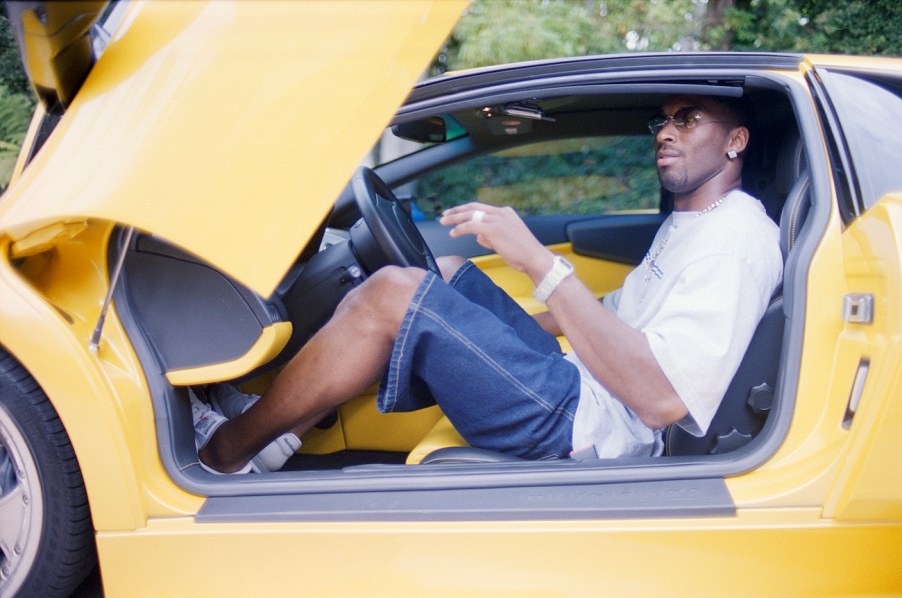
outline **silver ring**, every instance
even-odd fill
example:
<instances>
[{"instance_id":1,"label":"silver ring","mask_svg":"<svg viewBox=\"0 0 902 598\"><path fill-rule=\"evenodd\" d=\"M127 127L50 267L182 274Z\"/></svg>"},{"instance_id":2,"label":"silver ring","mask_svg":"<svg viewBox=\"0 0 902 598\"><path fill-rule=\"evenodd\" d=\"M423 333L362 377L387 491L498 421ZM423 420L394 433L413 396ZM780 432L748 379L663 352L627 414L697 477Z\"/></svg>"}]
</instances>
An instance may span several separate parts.
<instances>
[{"instance_id":1,"label":"silver ring","mask_svg":"<svg viewBox=\"0 0 902 598\"><path fill-rule=\"evenodd\" d=\"M472 214L470 221L478 223L481 222L486 214L485 211L481 210L475 210Z\"/></svg>"}]
</instances>

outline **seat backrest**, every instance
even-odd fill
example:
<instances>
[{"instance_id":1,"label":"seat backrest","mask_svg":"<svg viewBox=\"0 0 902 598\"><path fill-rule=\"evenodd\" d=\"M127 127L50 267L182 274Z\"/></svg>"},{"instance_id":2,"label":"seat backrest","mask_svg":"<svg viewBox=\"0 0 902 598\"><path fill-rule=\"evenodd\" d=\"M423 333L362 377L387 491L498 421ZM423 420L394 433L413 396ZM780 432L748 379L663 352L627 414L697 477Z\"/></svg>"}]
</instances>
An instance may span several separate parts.
<instances>
[{"instance_id":1,"label":"seat backrest","mask_svg":"<svg viewBox=\"0 0 902 598\"><path fill-rule=\"evenodd\" d=\"M780 350L784 326L782 294L777 294L771 301L755 332L737 371L728 388L705 436L695 437L675 424L668 427L665 432L665 455L689 455L720 454L734 450L748 443L761 430L772 405L780 361Z\"/></svg>"},{"instance_id":2,"label":"seat backrest","mask_svg":"<svg viewBox=\"0 0 902 598\"><path fill-rule=\"evenodd\" d=\"M776 291L750 342L749 346L706 434L696 438L675 424L665 430L665 455L692 455L719 454L738 449L752 440L761 430L773 403L779 367L785 319L781 284ZM779 153L776 177L776 189L785 198L780 217L780 242L784 263L798 238L810 208L810 179L805 159L804 149L799 134L794 131L786 136Z\"/></svg>"}]
</instances>

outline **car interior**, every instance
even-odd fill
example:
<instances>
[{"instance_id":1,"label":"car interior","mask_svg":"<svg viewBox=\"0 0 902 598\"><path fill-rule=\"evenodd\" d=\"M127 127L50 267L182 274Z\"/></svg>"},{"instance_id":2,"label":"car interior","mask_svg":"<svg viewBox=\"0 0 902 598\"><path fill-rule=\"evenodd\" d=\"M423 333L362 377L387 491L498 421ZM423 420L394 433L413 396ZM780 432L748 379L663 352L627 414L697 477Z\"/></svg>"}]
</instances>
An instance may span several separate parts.
<instances>
[{"instance_id":1,"label":"car interior","mask_svg":"<svg viewBox=\"0 0 902 598\"><path fill-rule=\"evenodd\" d=\"M478 258L487 269L504 270L470 239L450 240L435 221L410 216L417 198L417 181L424 175L483 156L542 141L592 137L643 136L648 141L644 157L652 163L652 146L647 124L665 98L676 93L705 93L744 98L751 116L751 142L744 159L743 188L761 200L771 218L780 225L784 260L789 256L803 231L811 200L805 149L789 95L777 85L733 78L660 84L533 88L513 93L502 90L400 111L391 127L395 135L417 142L416 151L357 172L272 297L262 297L200 259L158 237L121 229L110 246L110 264L123 264L114 295L116 309L143 365L151 391L163 464L181 486L204 493L235 492L257 481L282 490L301 480L336 480L350 477L423 475L452 468L514 467L517 472L573 467L569 461L535 463L467 446L437 407L410 414L377 414L374 405L375 389L322 420L304 439L304 448L278 473L249 476L213 476L198 467L187 390L189 386L228 381L249 392L263 393L279 370L327 320L342 297L383 264L396 263L435 269L433 256L455 254ZM781 346L793 314L783 302L783 287L776 292L707 434L699 439L674 426L667 430L664 458L584 462L578 466L608 469L690 466L713 460L724 462L754 450L781 402L779 379L782 373ZM580 275L593 268L610 270L615 281L643 259L655 231L670 210L668 193L658 190L657 208L596 213L525 214L526 222L543 243L572 252ZM600 295L612 289L590 286Z\"/></svg>"}]
</instances>

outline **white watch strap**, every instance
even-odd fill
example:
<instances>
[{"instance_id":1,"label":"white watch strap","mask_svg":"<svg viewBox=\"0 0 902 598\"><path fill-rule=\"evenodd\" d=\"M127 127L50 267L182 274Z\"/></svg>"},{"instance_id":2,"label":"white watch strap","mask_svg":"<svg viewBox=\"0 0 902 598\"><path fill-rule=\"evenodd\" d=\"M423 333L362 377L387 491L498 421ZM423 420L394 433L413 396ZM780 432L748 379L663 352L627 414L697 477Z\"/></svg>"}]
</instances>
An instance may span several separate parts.
<instances>
[{"instance_id":1,"label":"white watch strap","mask_svg":"<svg viewBox=\"0 0 902 598\"><path fill-rule=\"evenodd\" d=\"M537 287L533 293L533 297L544 305L548 299L563 280L573 273L574 267L564 258L560 256L555 256L551 270L550 270Z\"/></svg>"}]
</instances>

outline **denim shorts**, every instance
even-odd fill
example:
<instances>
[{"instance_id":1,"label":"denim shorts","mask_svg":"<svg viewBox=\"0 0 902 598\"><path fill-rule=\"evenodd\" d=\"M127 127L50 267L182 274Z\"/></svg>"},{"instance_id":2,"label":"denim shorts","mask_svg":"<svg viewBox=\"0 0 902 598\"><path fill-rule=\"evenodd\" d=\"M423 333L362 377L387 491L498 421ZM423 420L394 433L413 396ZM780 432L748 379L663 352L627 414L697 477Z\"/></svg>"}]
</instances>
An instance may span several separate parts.
<instances>
[{"instance_id":1,"label":"denim shorts","mask_svg":"<svg viewBox=\"0 0 902 598\"><path fill-rule=\"evenodd\" d=\"M377 403L381 412L409 411L437 404L469 445L532 459L567 457L572 449L572 428L580 391L580 375L576 366L565 359L556 338L542 329L525 311L471 262L466 262L448 284L431 272L426 275L416 292L405 315L385 374L380 385Z\"/></svg>"}]
</instances>

